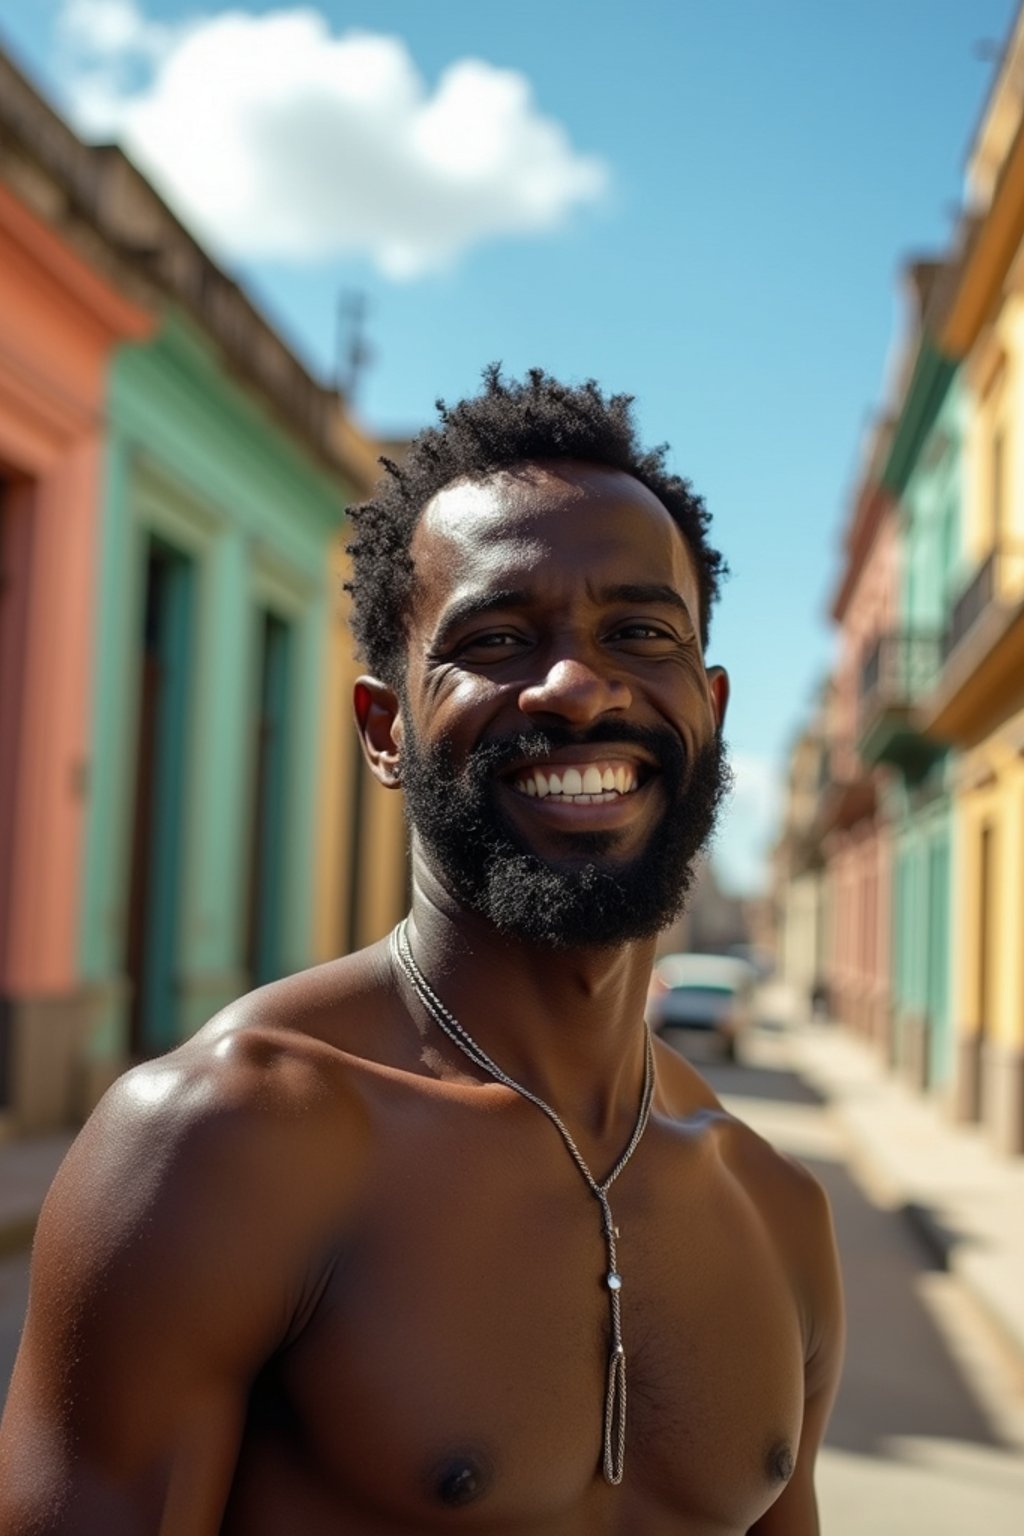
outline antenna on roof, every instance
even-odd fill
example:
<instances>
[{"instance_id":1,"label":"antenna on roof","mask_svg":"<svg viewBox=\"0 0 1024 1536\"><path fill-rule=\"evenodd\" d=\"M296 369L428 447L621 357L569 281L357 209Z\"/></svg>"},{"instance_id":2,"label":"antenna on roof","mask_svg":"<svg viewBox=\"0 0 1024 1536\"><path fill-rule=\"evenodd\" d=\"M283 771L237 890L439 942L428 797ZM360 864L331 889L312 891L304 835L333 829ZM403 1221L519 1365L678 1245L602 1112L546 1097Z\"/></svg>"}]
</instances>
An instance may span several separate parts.
<instances>
[{"instance_id":1,"label":"antenna on roof","mask_svg":"<svg viewBox=\"0 0 1024 1536\"><path fill-rule=\"evenodd\" d=\"M337 314L335 383L338 392L350 407L354 402L361 377L373 358L372 349L366 339L367 297L362 290L344 289L339 292Z\"/></svg>"}]
</instances>

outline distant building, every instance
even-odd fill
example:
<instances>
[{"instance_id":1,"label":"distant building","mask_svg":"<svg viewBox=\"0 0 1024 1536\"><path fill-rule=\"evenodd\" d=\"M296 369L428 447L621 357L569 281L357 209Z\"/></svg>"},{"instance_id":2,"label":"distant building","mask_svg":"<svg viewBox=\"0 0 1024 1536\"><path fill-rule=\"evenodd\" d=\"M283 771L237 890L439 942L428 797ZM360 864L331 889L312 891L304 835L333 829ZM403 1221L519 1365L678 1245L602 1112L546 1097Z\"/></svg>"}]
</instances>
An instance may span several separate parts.
<instances>
[{"instance_id":1,"label":"distant building","mask_svg":"<svg viewBox=\"0 0 1024 1536\"><path fill-rule=\"evenodd\" d=\"M728 953L736 946L751 944L751 929L747 902L742 898L725 894L719 884L712 860L705 856L698 861L693 885L684 914L660 936L658 946L659 954L686 951L701 953Z\"/></svg>"},{"instance_id":2,"label":"distant building","mask_svg":"<svg viewBox=\"0 0 1024 1536\"><path fill-rule=\"evenodd\" d=\"M939 260L909 265L910 322L901 343L883 427L877 430L851 510L833 615L839 626L839 658L822 707L792 751L787 826L774 856L781 963L802 991L812 970L820 969L832 1014L871 1037L894 1069L935 1096L956 1119L980 1123L1001 1149L1024 1153L1024 305L1020 279L1024 250L1024 10L1017 18L969 155L965 207L952 249ZM822 769L815 812L807 807L815 753Z\"/></svg>"},{"instance_id":3,"label":"distant building","mask_svg":"<svg viewBox=\"0 0 1024 1536\"><path fill-rule=\"evenodd\" d=\"M799 1015L807 1017L824 1001L831 951L825 942L829 923L826 866L818 807L829 776L829 760L826 716L830 698L830 685L824 685L816 712L791 747L784 803L782 829L772 857L772 882L774 917L774 946L777 976L789 986Z\"/></svg>"},{"instance_id":4,"label":"distant building","mask_svg":"<svg viewBox=\"0 0 1024 1536\"><path fill-rule=\"evenodd\" d=\"M947 355L963 359L963 507L958 582L952 596L942 677L926 708L928 734L957 748L952 783L956 871L953 927L957 940L954 974L957 1070L955 1108L960 1118L986 1123L1000 1147L1024 1153L1024 302L1019 284L1024 244L1024 103L1018 86L1024 64L1024 13L1019 13L974 141L968 163L966 205L956 241L954 269L939 344Z\"/></svg>"}]
</instances>

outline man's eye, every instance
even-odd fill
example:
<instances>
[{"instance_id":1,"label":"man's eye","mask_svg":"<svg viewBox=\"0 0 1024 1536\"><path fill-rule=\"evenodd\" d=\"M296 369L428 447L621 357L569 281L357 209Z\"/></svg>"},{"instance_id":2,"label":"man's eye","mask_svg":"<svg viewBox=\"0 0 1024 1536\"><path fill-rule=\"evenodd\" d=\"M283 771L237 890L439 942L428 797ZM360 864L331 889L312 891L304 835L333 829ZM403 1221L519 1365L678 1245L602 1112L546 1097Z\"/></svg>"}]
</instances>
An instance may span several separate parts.
<instances>
[{"instance_id":1,"label":"man's eye","mask_svg":"<svg viewBox=\"0 0 1024 1536\"><path fill-rule=\"evenodd\" d=\"M498 651L518 646L522 643L521 637L513 633L507 632L490 632L485 634L474 636L464 641L459 648L462 651Z\"/></svg>"},{"instance_id":2,"label":"man's eye","mask_svg":"<svg viewBox=\"0 0 1024 1536\"><path fill-rule=\"evenodd\" d=\"M674 637L659 626L639 622L621 625L613 632L611 639L667 641L671 641Z\"/></svg>"}]
</instances>

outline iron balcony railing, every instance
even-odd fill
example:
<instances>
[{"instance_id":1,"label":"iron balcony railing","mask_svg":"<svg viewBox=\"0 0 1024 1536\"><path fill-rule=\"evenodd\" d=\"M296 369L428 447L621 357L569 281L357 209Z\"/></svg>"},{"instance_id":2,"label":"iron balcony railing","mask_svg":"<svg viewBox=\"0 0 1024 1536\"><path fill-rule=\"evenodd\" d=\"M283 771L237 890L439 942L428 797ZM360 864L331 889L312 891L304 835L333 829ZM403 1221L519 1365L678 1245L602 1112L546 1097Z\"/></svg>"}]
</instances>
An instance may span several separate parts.
<instances>
[{"instance_id":1,"label":"iron balcony railing","mask_svg":"<svg viewBox=\"0 0 1024 1536\"><path fill-rule=\"evenodd\" d=\"M859 695L861 726L865 725L869 717L886 708L910 708L933 686L941 660L940 636L936 633L900 631L881 634L866 655L861 668Z\"/></svg>"},{"instance_id":2,"label":"iron balcony railing","mask_svg":"<svg viewBox=\"0 0 1024 1536\"><path fill-rule=\"evenodd\" d=\"M943 661L947 660L971 633L989 609L1001 607L1012 609L1024 599L1024 541L1005 539L991 550L959 593L952 607L948 624L943 637Z\"/></svg>"},{"instance_id":3,"label":"iron balcony railing","mask_svg":"<svg viewBox=\"0 0 1024 1536\"><path fill-rule=\"evenodd\" d=\"M996 582L999 552L994 548L961 591L953 605L948 624L943 637L943 660L947 659L969 632L993 601L996 593Z\"/></svg>"}]
</instances>

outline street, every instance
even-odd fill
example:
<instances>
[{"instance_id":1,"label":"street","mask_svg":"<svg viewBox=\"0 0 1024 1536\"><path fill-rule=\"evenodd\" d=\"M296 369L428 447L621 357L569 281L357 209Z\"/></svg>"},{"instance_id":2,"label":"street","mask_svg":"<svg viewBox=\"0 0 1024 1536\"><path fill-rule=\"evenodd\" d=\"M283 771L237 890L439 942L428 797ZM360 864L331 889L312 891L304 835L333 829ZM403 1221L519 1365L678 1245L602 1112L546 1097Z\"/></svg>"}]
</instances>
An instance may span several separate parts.
<instances>
[{"instance_id":1,"label":"street","mask_svg":"<svg viewBox=\"0 0 1024 1536\"><path fill-rule=\"evenodd\" d=\"M818 1485L824 1536L959 1536L973 1528L987 1536L1017 1536L1024 1527L1024 1373L955 1278L934 1267L902 1215L873 1203L828 1107L792 1068L785 1032L759 1031L749 1042L738 1065L708 1064L701 1068L731 1109L779 1147L804 1161L827 1188L832 1203L845 1279L848 1315L848 1345L844 1378L819 1466ZM7 1385L27 1291L27 1260L22 1256L0 1262L0 1379Z\"/></svg>"},{"instance_id":2,"label":"street","mask_svg":"<svg viewBox=\"0 0 1024 1536\"><path fill-rule=\"evenodd\" d=\"M817 1476L823 1531L826 1536L957 1536L973 1528L989 1536L1017 1536L1024 1527L1024 1371L955 1279L932 1266L927 1251L900 1213L874 1205L825 1105L791 1068L785 1033L756 1033L737 1066L710 1064L700 1067L731 1111L755 1127L778 1148L800 1158L824 1185L831 1200L844 1276L848 1330L846 1363Z\"/></svg>"}]
</instances>

